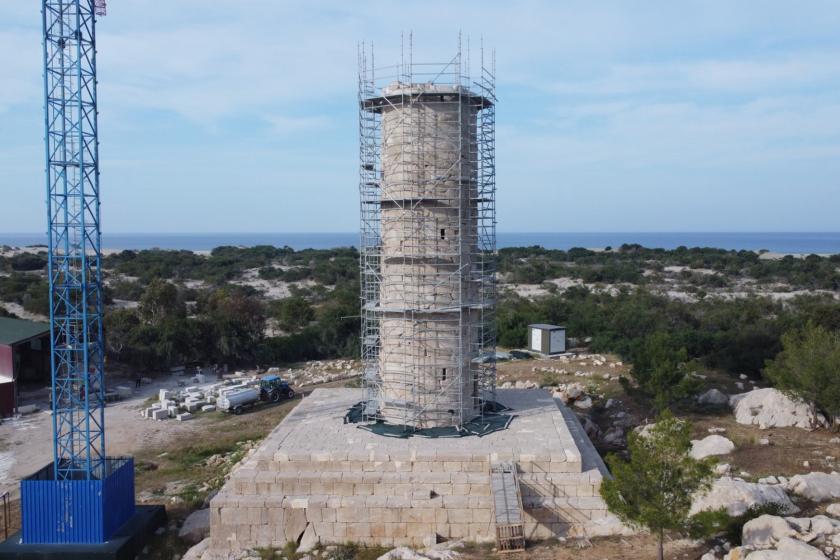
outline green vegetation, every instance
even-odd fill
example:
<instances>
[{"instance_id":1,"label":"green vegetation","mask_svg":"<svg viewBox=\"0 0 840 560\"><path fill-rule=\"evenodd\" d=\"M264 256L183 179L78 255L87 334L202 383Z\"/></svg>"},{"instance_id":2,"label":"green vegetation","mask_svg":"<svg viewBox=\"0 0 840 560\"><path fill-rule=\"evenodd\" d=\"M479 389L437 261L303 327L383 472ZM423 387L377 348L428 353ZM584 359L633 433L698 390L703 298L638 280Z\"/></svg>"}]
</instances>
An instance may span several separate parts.
<instances>
[{"instance_id":1,"label":"green vegetation","mask_svg":"<svg viewBox=\"0 0 840 560\"><path fill-rule=\"evenodd\" d=\"M309 325L315 318L315 310L309 301L305 298L299 295L295 295L290 297L279 300L272 301L269 305L271 315L277 323L278 327L288 332L295 332Z\"/></svg>"},{"instance_id":2,"label":"green vegetation","mask_svg":"<svg viewBox=\"0 0 840 560\"><path fill-rule=\"evenodd\" d=\"M677 401L696 392L697 380L690 375L690 367L686 348L680 346L679 341L666 332L658 331L644 338L634 351L632 359L633 366L632 373L639 386L653 401L657 409L661 411Z\"/></svg>"},{"instance_id":3,"label":"green vegetation","mask_svg":"<svg viewBox=\"0 0 840 560\"><path fill-rule=\"evenodd\" d=\"M281 328L292 334L264 339L259 352L259 363L291 362L305 360L338 357L357 357L359 350L359 297L358 280L339 285L332 291L309 291L308 295L312 314L306 313L297 317L287 316L290 321L281 323Z\"/></svg>"},{"instance_id":4,"label":"green vegetation","mask_svg":"<svg viewBox=\"0 0 840 560\"><path fill-rule=\"evenodd\" d=\"M20 304L28 312L44 315L49 315L49 292L47 280L36 275L12 272L9 276L0 276L0 300Z\"/></svg>"},{"instance_id":5,"label":"green vegetation","mask_svg":"<svg viewBox=\"0 0 840 560\"><path fill-rule=\"evenodd\" d=\"M187 251L150 250L122 252L103 258L104 274L112 279L106 289L106 301L121 300L137 302L137 308L111 309L106 317L106 340L108 354L112 359L138 367L161 369L193 361L234 365L253 365L335 357L352 357L358 354L358 254L355 249L311 250L295 251L287 247L258 246L250 248L218 247L206 256ZM314 283L308 287L291 286L292 297L267 301L253 288L231 283L247 274L256 274L259 278L295 282L310 280ZM266 329L269 325L281 331L281 336L266 336Z\"/></svg>"},{"instance_id":6,"label":"green vegetation","mask_svg":"<svg viewBox=\"0 0 840 560\"><path fill-rule=\"evenodd\" d=\"M216 248L207 257L188 251L155 250L125 251L103 258L103 268L126 276L135 277L144 285L155 279L165 279L174 281L201 280L211 284L220 284L233 279L247 270L257 270L260 277L288 281L311 279L326 285L333 285L341 281L355 279L359 253L352 248L295 251L288 247L259 246L243 248L225 246Z\"/></svg>"},{"instance_id":7,"label":"green vegetation","mask_svg":"<svg viewBox=\"0 0 840 560\"><path fill-rule=\"evenodd\" d=\"M810 321L804 328L789 331L782 336L783 350L773 360L768 362L764 372L766 377L779 388L812 403L829 418L836 429L840 418L840 331L831 331Z\"/></svg>"},{"instance_id":8,"label":"green vegetation","mask_svg":"<svg viewBox=\"0 0 840 560\"><path fill-rule=\"evenodd\" d=\"M810 320L828 329L840 329L840 303L829 296L800 296L783 303L757 296L734 299L708 298L695 302L677 300L655 294L644 288L621 289L613 295L602 292L594 292L582 287L573 287L560 294L551 294L531 300L513 294L501 297L497 314L498 341L501 346L512 348L524 347L527 341L527 324L537 322L548 322L565 325L573 337L591 337L590 349L599 352L615 352L627 360L644 360L644 346L648 338L657 333L666 333L660 343L676 350L685 349L687 360L699 360L704 367L721 369L734 374L744 373L756 377L760 376L766 360L771 359L781 350L781 337L783 333Z\"/></svg>"},{"instance_id":9,"label":"green vegetation","mask_svg":"<svg viewBox=\"0 0 840 560\"><path fill-rule=\"evenodd\" d=\"M695 539L706 538L713 535L721 535L729 542L737 545L741 544L743 528L746 523L763 515L782 516L788 512L784 505L774 502L763 503L750 506L742 515L730 517L725 508L717 510L700 512L689 518L687 531L690 537Z\"/></svg>"},{"instance_id":10,"label":"green vegetation","mask_svg":"<svg viewBox=\"0 0 840 560\"><path fill-rule=\"evenodd\" d=\"M840 290L840 254L828 258L812 255L803 259L790 256L775 260L760 258L760 254L752 251L740 251L706 248L648 249L636 244L625 244L615 250L601 251L573 248L567 251L544 249L540 247L508 248L499 250L499 270L508 276L509 282L538 284L550 279L561 277L579 278L587 282L647 284L651 279L643 275L645 271L660 272L667 266L677 266L714 271L713 274L700 274L684 271L684 278L698 285L711 287L728 285L730 279L754 279L761 283L786 282L796 288Z\"/></svg>"},{"instance_id":11,"label":"green vegetation","mask_svg":"<svg viewBox=\"0 0 840 560\"><path fill-rule=\"evenodd\" d=\"M689 511L694 493L709 486L713 477L712 463L708 460L698 461L689 455L691 445L689 424L666 412L659 417L655 426L645 435L632 432L628 435L629 461L612 454L607 460L614 478L603 480L600 491L610 511L629 524L648 529L657 536L659 541L658 554L659 560L664 558L664 532L669 531L685 532L689 522Z\"/></svg>"},{"instance_id":12,"label":"green vegetation","mask_svg":"<svg viewBox=\"0 0 840 560\"><path fill-rule=\"evenodd\" d=\"M633 364L637 385L660 409L689 396L693 389L691 370L706 368L759 377L767 362L782 350L782 335L810 321L829 331L840 330L840 303L826 295L799 296L783 302L757 296L724 298L706 294L747 280L761 284L780 282L795 288L840 290L840 256L763 260L757 252L681 248L671 251L624 245L614 250L596 252L579 248L562 251L534 247L501 249L498 268L509 282L538 282L562 276L581 279L588 283L618 283L618 289L607 291L575 287L561 292L551 283L548 295L531 299L504 292L498 301L497 324L499 346L514 348L525 346L527 324L546 321L566 325L570 336L586 341L594 352L614 352ZM358 252L352 248L295 251L287 247L258 246L249 248L217 247L209 255L163 250L125 251L103 258L107 303L118 300L138 303L136 308L109 309L106 320L108 354L112 360L153 369L194 361L227 363L233 365L285 363L309 359L357 356L358 350ZM43 254L0 258L0 300L19 303L29 312L49 314ZM271 301L241 282L248 279L290 282L291 296ZM696 296L690 301L658 294L666 274Z\"/></svg>"}]
</instances>

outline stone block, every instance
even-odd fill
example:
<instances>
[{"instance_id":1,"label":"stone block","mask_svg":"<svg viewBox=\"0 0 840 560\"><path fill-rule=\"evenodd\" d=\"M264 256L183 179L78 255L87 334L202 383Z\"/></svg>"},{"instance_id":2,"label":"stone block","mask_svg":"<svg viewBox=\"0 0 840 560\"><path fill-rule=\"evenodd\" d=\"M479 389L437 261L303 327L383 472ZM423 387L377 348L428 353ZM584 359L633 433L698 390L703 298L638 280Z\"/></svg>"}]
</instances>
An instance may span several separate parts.
<instances>
[{"instance_id":1,"label":"stone block","mask_svg":"<svg viewBox=\"0 0 840 560\"><path fill-rule=\"evenodd\" d=\"M306 528L307 522L305 512L303 509L286 509L284 513L284 520L283 529L286 542L297 542L299 538L303 533Z\"/></svg>"}]
</instances>

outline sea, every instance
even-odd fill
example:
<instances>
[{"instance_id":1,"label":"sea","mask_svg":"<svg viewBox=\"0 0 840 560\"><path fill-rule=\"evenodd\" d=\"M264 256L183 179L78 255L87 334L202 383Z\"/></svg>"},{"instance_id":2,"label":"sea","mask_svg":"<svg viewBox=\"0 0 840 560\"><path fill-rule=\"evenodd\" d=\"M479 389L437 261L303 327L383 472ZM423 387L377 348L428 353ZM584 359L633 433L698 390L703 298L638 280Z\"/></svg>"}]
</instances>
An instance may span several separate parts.
<instances>
[{"instance_id":1,"label":"sea","mask_svg":"<svg viewBox=\"0 0 840 560\"><path fill-rule=\"evenodd\" d=\"M840 252L840 232L498 232L497 237L498 248L512 247L539 246L549 249L569 249L575 247L595 249L610 247L616 248L624 244L638 244L650 248L674 249L681 246L717 248L731 250L767 251L777 253L808 254L832 254ZM110 250L173 249L197 251L208 251L220 246L251 246L260 245L289 246L296 250L309 248L318 249L359 246L358 232L310 233L103 233L102 248ZM0 233L0 244L19 247L46 244L46 235L34 233Z\"/></svg>"}]
</instances>

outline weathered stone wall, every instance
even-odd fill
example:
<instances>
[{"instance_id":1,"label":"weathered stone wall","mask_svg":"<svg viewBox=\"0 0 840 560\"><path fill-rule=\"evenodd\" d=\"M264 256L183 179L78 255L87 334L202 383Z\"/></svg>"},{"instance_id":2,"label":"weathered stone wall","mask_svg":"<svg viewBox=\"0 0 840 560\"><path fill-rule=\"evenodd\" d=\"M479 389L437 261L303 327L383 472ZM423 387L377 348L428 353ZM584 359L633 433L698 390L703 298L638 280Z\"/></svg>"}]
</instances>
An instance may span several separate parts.
<instances>
[{"instance_id":1,"label":"weathered stone wall","mask_svg":"<svg viewBox=\"0 0 840 560\"><path fill-rule=\"evenodd\" d=\"M477 245L476 192L476 110L465 91L428 84L396 85L388 90L392 100L382 111L382 206L381 211L382 261L379 305L383 312L380 327L381 348L379 371L382 380L380 414L388 422L424 428L459 425L475 416L478 402L471 363L478 353L476 333L470 331L470 306L478 300L477 283L472 280L472 260Z\"/></svg>"}]
</instances>

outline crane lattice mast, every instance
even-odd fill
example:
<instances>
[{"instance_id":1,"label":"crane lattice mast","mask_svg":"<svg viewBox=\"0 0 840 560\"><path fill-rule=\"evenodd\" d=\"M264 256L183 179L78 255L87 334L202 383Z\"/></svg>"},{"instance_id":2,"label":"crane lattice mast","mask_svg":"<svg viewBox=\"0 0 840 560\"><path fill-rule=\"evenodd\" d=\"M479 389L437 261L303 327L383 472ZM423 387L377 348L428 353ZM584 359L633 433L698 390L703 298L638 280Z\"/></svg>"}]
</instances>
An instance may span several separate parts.
<instances>
[{"instance_id":1,"label":"crane lattice mast","mask_svg":"<svg viewBox=\"0 0 840 560\"><path fill-rule=\"evenodd\" d=\"M105 0L42 0L44 44L46 176L47 196L49 264L54 471L55 480L99 479L105 477L104 406L104 359L102 281L101 272L99 174L97 111L96 44L95 26L96 16L105 14Z\"/></svg>"}]
</instances>

